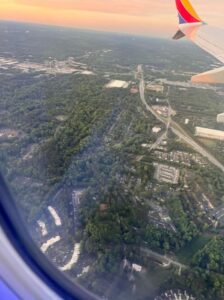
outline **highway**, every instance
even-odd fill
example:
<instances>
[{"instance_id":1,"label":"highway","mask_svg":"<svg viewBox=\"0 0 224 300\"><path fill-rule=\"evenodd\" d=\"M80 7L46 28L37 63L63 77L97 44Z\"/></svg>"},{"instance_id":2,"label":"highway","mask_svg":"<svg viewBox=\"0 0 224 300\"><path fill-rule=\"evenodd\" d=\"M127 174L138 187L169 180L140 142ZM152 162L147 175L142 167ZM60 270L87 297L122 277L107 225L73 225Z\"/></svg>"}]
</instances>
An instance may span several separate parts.
<instances>
[{"instance_id":1,"label":"highway","mask_svg":"<svg viewBox=\"0 0 224 300\"><path fill-rule=\"evenodd\" d=\"M166 123L166 129L164 133L158 138L154 144L150 147L149 152L150 152L158 147L161 143L161 142L167 138L167 134L170 127L171 121L172 121L171 116L171 109L169 101L167 99L167 103L169 108L169 112L168 121ZM167 95L168 97L168 93L167 91ZM169 89L168 90L169 92Z\"/></svg>"},{"instance_id":2,"label":"highway","mask_svg":"<svg viewBox=\"0 0 224 300\"><path fill-rule=\"evenodd\" d=\"M175 122L171 119L167 120L163 118L154 111L151 106L147 104L145 97L145 85L143 68L140 64L138 67L138 72L140 83L139 81L139 86L140 98L142 102L146 109L147 110L152 114L160 121L166 125L168 129L168 125L173 132L173 133L178 136L178 137L189 145L196 151L206 158L214 165L219 168L223 173L224 171L224 165L219 162L215 157L200 145L191 138L180 126L180 125Z\"/></svg>"}]
</instances>

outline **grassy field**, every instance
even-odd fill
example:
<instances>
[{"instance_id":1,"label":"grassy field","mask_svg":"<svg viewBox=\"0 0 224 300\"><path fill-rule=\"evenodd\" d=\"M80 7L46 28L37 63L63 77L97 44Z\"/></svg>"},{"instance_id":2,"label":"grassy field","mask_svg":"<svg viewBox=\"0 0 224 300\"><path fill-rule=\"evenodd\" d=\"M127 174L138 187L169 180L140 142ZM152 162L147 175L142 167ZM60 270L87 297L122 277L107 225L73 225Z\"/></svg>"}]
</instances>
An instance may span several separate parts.
<instances>
[{"instance_id":1,"label":"grassy field","mask_svg":"<svg viewBox=\"0 0 224 300\"><path fill-rule=\"evenodd\" d=\"M193 239L188 245L183 248L177 253L177 257L181 263L189 265L191 262L194 255L201 249L210 241L212 237L207 235L203 235L205 236L201 236L198 238Z\"/></svg>"},{"instance_id":2,"label":"grassy field","mask_svg":"<svg viewBox=\"0 0 224 300\"><path fill-rule=\"evenodd\" d=\"M207 147L211 149L215 149L217 145L217 141L215 140L203 138L199 138L197 139Z\"/></svg>"}]
</instances>

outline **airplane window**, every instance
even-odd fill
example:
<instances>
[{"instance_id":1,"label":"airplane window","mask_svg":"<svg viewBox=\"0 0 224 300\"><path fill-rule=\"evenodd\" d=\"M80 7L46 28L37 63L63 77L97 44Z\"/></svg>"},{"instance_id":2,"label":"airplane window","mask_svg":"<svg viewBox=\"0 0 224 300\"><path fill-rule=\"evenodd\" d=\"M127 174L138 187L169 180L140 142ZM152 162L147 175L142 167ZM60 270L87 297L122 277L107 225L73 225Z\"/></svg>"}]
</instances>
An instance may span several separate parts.
<instances>
[{"instance_id":1,"label":"airplane window","mask_svg":"<svg viewBox=\"0 0 224 300\"><path fill-rule=\"evenodd\" d=\"M25 222L31 238L39 249L58 270L72 281L102 299L133 300L167 300L171 299L224 300L224 175L224 64L223 14L224 4L217 0L210 3L197 0L156 1L133 0L89 1L50 1L0 0L0 172L4 177L17 205L16 215L21 216ZM4 283L0 281L0 289L10 293Z\"/></svg>"},{"instance_id":2,"label":"airplane window","mask_svg":"<svg viewBox=\"0 0 224 300\"><path fill-rule=\"evenodd\" d=\"M0 285L1 297L2 297L5 299L9 298L7 299L17 300L19 299L13 291L2 281L0 281Z\"/></svg>"}]
</instances>

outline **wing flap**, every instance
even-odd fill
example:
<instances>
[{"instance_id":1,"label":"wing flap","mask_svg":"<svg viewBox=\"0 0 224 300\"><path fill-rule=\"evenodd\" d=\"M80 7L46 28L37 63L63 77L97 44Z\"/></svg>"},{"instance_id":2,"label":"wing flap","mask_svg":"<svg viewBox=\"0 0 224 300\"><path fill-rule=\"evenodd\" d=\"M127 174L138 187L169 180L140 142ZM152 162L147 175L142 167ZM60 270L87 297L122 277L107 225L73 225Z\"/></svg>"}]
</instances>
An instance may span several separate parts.
<instances>
[{"instance_id":1,"label":"wing flap","mask_svg":"<svg viewBox=\"0 0 224 300\"><path fill-rule=\"evenodd\" d=\"M219 68L215 69L199 74L192 77L192 82L202 83L206 83L210 84L213 83L224 84L224 67Z\"/></svg>"}]
</instances>

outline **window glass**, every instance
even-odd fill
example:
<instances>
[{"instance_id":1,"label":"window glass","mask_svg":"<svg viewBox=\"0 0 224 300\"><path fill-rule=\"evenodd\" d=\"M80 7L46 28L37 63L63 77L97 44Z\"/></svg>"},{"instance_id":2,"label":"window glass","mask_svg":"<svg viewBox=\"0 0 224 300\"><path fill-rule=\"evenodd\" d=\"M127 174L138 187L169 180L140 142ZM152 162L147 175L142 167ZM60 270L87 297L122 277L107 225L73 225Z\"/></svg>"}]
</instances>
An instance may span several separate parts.
<instances>
[{"instance_id":1,"label":"window glass","mask_svg":"<svg viewBox=\"0 0 224 300\"><path fill-rule=\"evenodd\" d=\"M65 1L65 7L56 0L55 6L37 2L32 5L25 1L17 1L18 11L24 7L24 16L11 17L15 3L10 8L2 0L6 15L0 18L14 21L0 21L0 170L5 177L18 206L18 211L27 224L30 234L40 249L57 268L90 291L105 299L151 299L155 300L178 299L223 299L224 291L223 235L224 215L224 85L195 84L190 81L192 75L223 66L220 62L185 40L178 42L170 40L177 22L174 7L159 1L159 6L143 1L122 1L115 10L97 0L95 5ZM29 24L29 12L34 14L33 20L39 24ZM155 15L145 15L145 9L152 10ZM73 15L77 22L66 23L64 19L72 20ZM60 25L71 25L82 29L67 28ZM44 8L43 19L49 15L49 22L40 18ZM219 1L212 1L217 12ZM61 26L42 25L45 23L54 23ZM173 27L169 25L169 17L173 20ZM78 15L86 20L79 23Z\"/></svg>"}]
</instances>

